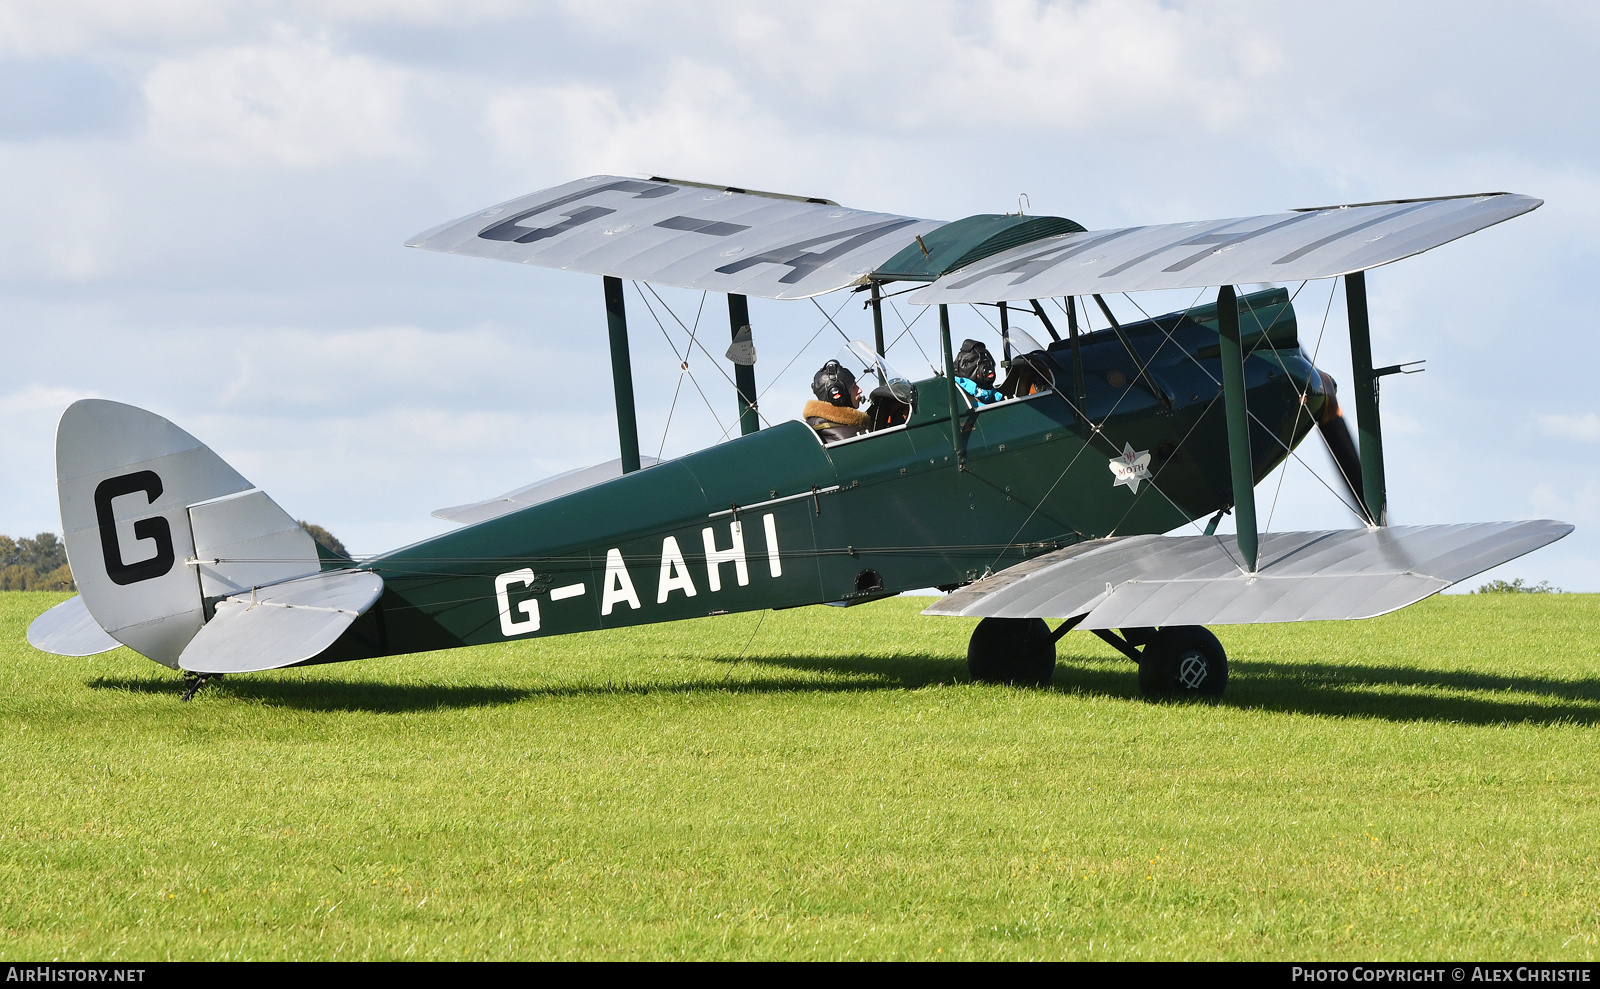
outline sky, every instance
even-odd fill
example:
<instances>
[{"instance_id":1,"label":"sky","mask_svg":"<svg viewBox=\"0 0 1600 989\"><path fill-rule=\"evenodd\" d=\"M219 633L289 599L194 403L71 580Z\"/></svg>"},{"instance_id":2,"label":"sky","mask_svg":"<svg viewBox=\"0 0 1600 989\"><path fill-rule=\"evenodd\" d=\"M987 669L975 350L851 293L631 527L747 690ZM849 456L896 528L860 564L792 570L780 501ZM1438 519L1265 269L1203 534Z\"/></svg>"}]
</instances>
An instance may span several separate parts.
<instances>
[{"instance_id":1,"label":"sky","mask_svg":"<svg viewBox=\"0 0 1600 989\"><path fill-rule=\"evenodd\" d=\"M1600 260L1600 143L1592 94L1600 91L1600 6L1579 3L1141 2L674 3L339 0L228 3L181 0L0 0L0 533L60 531L53 467L54 424L70 401L95 395L152 409L198 436L295 516L323 525L363 555L447 531L430 513L618 455L599 278L403 248L408 236L489 205L589 174L661 175L828 198L849 206L940 219L1024 209L1105 227L1246 215L1336 203L1506 190L1546 199L1538 211L1367 275L1377 364L1426 359L1426 373L1385 379L1382 394L1391 522L1424 523L1552 517L1578 526L1573 536L1486 575L1600 592L1600 366L1591 274ZM729 333L724 300L671 289L646 302L627 288L642 447L668 458L716 443L736 416L726 365L697 350L680 366L690 329L719 356ZM811 372L851 337L872 337L860 300L841 293L809 302L751 301L764 413L775 421L799 413ZM1260 515L1278 530L1355 524L1312 472L1333 476L1315 437L1286 471L1259 486ZM1348 381L1348 346L1338 283L1293 284L1302 340L1337 380ZM889 361L918 377L937 336L930 316L889 349ZM1111 299L1122 318L1186 307L1192 294ZM969 309L955 312L958 336L988 331ZM889 316L890 335L921 312L902 303Z\"/></svg>"}]
</instances>

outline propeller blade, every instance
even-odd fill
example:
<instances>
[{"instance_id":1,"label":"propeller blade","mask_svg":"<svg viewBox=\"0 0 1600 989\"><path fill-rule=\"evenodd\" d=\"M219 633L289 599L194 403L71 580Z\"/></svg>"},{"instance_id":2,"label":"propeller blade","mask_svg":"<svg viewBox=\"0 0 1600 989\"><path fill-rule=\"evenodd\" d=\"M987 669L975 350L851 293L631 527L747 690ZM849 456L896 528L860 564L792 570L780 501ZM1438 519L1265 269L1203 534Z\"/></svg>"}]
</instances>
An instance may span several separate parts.
<instances>
[{"instance_id":1,"label":"propeller blade","mask_svg":"<svg viewBox=\"0 0 1600 989\"><path fill-rule=\"evenodd\" d=\"M1333 378L1324 372L1320 372L1326 391L1326 400L1318 416L1318 428L1337 466L1355 506L1365 519L1371 520L1362 494L1363 484L1359 453L1348 423L1344 418L1337 397L1337 385Z\"/></svg>"}]
</instances>

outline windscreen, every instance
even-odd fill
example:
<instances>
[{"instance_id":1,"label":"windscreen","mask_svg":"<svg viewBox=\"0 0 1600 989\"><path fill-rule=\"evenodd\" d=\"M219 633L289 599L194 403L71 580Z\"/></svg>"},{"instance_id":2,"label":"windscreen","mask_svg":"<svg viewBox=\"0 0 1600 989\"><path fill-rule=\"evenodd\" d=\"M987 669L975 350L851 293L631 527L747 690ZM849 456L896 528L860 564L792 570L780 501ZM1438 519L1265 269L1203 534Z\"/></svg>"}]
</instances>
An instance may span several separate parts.
<instances>
[{"instance_id":1,"label":"windscreen","mask_svg":"<svg viewBox=\"0 0 1600 989\"><path fill-rule=\"evenodd\" d=\"M1047 349L1025 331L1013 325L1004 330L1003 335L1013 354L1028 354Z\"/></svg>"},{"instance_id":2,"label":"windscreen","mask_svg":"<svg viewBox=\"0 0 1600 989\"><path fill-rule=\"evenodd\" d=\"M908 378L898 372L868 344L857 340L848 343L838 354L835 359L855 375L863 391L869 393L878 386L886 386L895 399L908 405L915 404L916 390Z\"/></svg>"}]
</instances>

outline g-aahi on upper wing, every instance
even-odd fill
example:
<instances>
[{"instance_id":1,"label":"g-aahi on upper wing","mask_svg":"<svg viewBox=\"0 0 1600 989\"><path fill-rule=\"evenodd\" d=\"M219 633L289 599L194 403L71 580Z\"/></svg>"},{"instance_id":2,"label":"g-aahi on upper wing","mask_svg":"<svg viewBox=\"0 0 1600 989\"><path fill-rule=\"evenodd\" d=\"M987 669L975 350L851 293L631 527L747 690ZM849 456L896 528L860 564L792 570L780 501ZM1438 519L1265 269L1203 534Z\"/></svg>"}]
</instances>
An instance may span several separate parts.
<instances>
[{"instance_id":1,"label":"g-aahi on upper wing","mask_svg":"<svg viewBox=\"0 0 1600 989\"><path fill-rule=\"evenodd\" d=\"M908 299L915 304L956 304L1317 279L1361 271L1414 255L1537 208L1543 200L1508 192L1318 208L1259 216L1069 233L1013 248L947 274Z\"/></svg>"},{"instance_id":2,"label":"g-aahi on upper wing","mask_svg":"<svg viewBox=\"0 0 1600 989\"><path fill-rule=\"evenodd\" d=\"M867 274L908 245L945 222L846 208L834 202L654 178L645 180L599 174L525 196L422 233L407 242L407 246L643 281L654 284L774 299L805 299L864 282Z\"/></svg>"}]
</instances>

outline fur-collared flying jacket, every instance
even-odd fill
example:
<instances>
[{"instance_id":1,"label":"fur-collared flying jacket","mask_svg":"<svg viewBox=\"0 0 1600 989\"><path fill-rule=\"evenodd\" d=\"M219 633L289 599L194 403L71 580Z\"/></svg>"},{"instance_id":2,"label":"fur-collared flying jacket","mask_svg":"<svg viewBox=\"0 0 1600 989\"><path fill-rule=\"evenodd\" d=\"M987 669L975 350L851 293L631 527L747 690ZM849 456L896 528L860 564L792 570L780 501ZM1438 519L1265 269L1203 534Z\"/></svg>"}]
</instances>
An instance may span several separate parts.
<instances>
[{"instance_id":1,"label":"fur-collared flying jacket","mask_svg":"<svg viewBox=\"0 0 1600 989\"><path fill-rule=\"evenodd\" d=\"M870 422L868 413L845 406L837 406L818 400L810 400L805 403L802 415L807 423L818 432L824 444L835 442L852 437L867 430Z\"/></svg>"}]
</instances>

